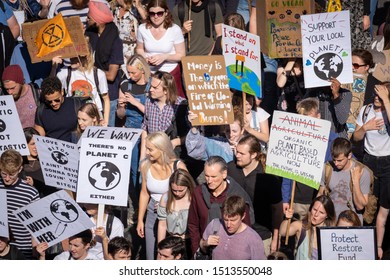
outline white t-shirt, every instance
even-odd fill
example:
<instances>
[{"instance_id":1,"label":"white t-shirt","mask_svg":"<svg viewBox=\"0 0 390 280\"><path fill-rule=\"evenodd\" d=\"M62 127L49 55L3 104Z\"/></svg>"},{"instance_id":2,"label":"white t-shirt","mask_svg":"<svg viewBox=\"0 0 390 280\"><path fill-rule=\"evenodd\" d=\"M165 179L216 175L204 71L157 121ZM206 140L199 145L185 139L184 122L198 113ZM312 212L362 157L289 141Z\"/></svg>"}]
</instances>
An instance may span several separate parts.
<instances>
[{"instance_id":1,"label":"white t-shirt","mask_svg":"<svg viewBox=\"0 0 390 280\"><path fill-rule=\"evenodd\" d=\"M55 257L54 260L75 260L71 257L70 259L70 253L69 251L65 251ZM85 259L82 260L98 260L97 256L92 253L89 249L88 252L88 253Z\"/></svg>"},{"instance_id":2,"label":"white t-shirt","mask_svg":"<svg viewBox=\"0 0 390 280\"><path fill-rule=\"evenodd\" d=\"M385 111L383 111L382 116L385 122L385 128L383 131L373 130L366 131L364 142L364 148L367 153L373 156L390 156L390 137L387 130L390 126L389 125L389 121ZM362 107L360 111L356 121L357 125L362 126L363 122L362 117L363 119L364 110L367 105ZM375 117L375 111L373 107L368 109L368 113L364 123L366 123L371 119Z\"/></svg>"},{"instance_id":3,"label":"white t-shirt","mask_svg":"<svg viewBox=\"0 0 390 280\"><path fill-rule=\"evenodd\" d=\"M179 26L175 24L172 25L172 27L168 28L162 38L158 40L154 38L150 30L151 29L147 29L145 24L141 24L138 29L137 40L144 45L145 55L146 57L164 53L167 54L175 54L175 45L179 44L185 41L181 30ZM174 62L165 62L158 66L151 66L151 71L154 72L159 70L161 71L170 72L176 67L178 63Z\"/></svg>"},{"instance_id":4,"label":"white t-shirt","mask_svg":"<svg viewBox=\"0 0 390 280\"><path fill-rule=\"evenodd\" d=\"M250 125L251 128L255 129L260 132L261 131L260 124L258 124L266 120L270 117L270 114L268 113L263 109L259 107L258 106L257 111L255 111L256 116L255 118L253 117L251 118ZM254 113L252 112L251 112L252 114Z\"/></svg>"},{"instance_id":5,"label":"white t-shirt","mask_svg":"<svg viewBox=\"0 0 390 280\"><path fill-rule=\"evenodd\" d=\"M116 217L114 217L112 228L110 236L108 236L110 240L114 238L115 237L123 237L124 235L124 227L122 222ZM95 255L98 259L103 260L104 258L102 242L101 238L97 236L94 236L94 239L96 242L95 246L89 249L89 253L90 252ZM107 215L104 220L104 227L106 231L107 218L108 216ZM96 229L96 224L93 228L91 228L92 232L94 233ZM92 217L90 218L93 223L95 223L95 221Z\"/></svg>"},{"instance_id":6,"label":"white t-shirt","mask_svg":"<svg viewBox=\"0 0 390 280\"><path fill-rule=\"evenodd\" d=\"M89 72L83 72L77 69L72 69L70 81L68 87L67 82L68 70L67 68L63 68L58 72L57 76L60 80L62 84L62 88L66 91L66 96L72 96L72 89L75 90L77 95L79 91L89 91L92 89L93 102L95 103L101 113L103 110L103 105L98 93L94 78L93 69ZM108 86L106 77L105 73L101 70L97 68L97 72L99 83L100 92L102 95L108 93ZM80 81L85 81L81 88L80 86Z\"/></svg>"}]
</instances>

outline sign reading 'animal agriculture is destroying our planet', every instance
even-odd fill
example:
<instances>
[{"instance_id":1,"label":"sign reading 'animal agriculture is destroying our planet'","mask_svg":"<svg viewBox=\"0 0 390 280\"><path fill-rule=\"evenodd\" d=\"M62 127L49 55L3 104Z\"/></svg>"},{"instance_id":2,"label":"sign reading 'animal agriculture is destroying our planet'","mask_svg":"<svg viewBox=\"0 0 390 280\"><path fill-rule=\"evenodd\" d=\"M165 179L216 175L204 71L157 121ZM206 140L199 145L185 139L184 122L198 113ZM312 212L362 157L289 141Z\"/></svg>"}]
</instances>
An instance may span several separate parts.
<instances>
[{"instance_id":1,"label":"sign reading 'animal agriculture is destroying our planet'","mask_svg":"<svg viewBox=\"0 0 390 280\"><path fill-rule=\"evenodd\" d=\"M320 184L331 125L329 121L301 115L279 111L275 111L273 117L270 134L266 165L266 173L280 176L294 180L305 184L313 188L318 189Z\"/></svg>"},{"instance_id":2,"label":"sign reading 'animal agriculture is destroying our planet'","mask_svg":"<svg viewBox=\"0 0 390 280\"><path fill-rule=\"evenodd\" d=\"M224 58L219 56L185 56L182 60L183 71L190 111L197 115L196 119L192 121L192 125L220 125L233 123L234 118L231 94L228 82Z\"/></svg>"},{"instance_id":3,"label":"sign reading 'animal agriculture is destroying our planet'","mask_svg":"<svg viewBox=\"0 0 390 280\"><path fill-rule=\"evenodd\" d=\"M127 200L128 194L130 166L133 144L127 141L106 139L84 138L81 145L79 174L78 179L77 198L77 202L86 203L111 205L122 206L127 206Z\"/></svg>"},{"instance_id":4,"label":"sign reading 'animal agriculture is destroying our planet'","mask_svg":"<svg viewBox=\"0 0 390 280\"><path fill-rule=\"evenodd\" d=\"M47 242L49 247L58 243L65 239L94 226L94 225L87 215L77 203L63 190L61 190L14 211L14 214L38 242L38 243Z\"/></svg>"},{"instance_id":5,"label":"sign reading 'animal agriculture is destroying our planet'","mask_svg":"<svg viewBox=\"0 0 390 280\"><path fill-rule=\"evenodd\" d=\"M230 88L236 89L261 98L261 72L260 67L261 63L260 54L260 40L259 36L250 33L227 25L222 25L222 47L223 55L225 59L226 69L228 75Z\"/></svg>"},{"instance_id":6,"label":"sign reading 'animal agriculture is destroying our planet'","mask_svg":"<svg viewBox=\"0 0 390 280\"><path fill-rule=\"evenodd\" d=\"M79 153L77 145L72 143L51 138L34 135L34 139L36 140L36 144L44 180L46 185L76 192L78 175Z\"/></svg>"},{"instance_id":7,"label":"sign reading 'animal agriculture is destroying our planet'","mask_svg":"<svg viewBox=\"0 0 390 280\"><path fill-rule=\"evenodd\" d=\"M342 12L325 13L302 16L301 19L302 45L303 53L302 57L303 61L305 81L305 88L310 88L330 85L329 79L334 78L338 79L342 84L353 83L352 63L350 29L350 16L349 11L340 11Z\"/></svg>"}]
</instances>

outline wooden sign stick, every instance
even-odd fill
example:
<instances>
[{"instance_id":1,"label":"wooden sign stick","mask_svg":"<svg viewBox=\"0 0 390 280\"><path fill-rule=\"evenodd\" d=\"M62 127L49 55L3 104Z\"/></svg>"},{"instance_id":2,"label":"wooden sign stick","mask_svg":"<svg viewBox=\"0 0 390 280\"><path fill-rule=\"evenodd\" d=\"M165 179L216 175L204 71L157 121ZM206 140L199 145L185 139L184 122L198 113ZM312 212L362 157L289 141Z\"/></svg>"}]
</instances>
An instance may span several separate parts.
<instances>
[{"instance_id":1,"label":"wooden sign stick","mask_svg":"<svg viewBox=\"0 0 390 280\"><path fill-rule=\"evenodd\" d=\"M296 181L294 180L293 182L292 189L290 205L290 209L294 208L293 207L295 192L296 185ZM286 235L285 241L285 245L288 245L289 235L290 226L291 222L291 218L288 219L288 220L286 232L285 237Z\"/></svg>"},{"instance_id":2,"label":"wooden sign stick","mask_svg":"<svg viewBox=\"0 0 390 280\"><path fill-rule=\"evenodd\" d=\"M98 213L96 226L97 228L100 227L104 226L104 216L105 204L98 204Z\"/></svg>"},{"instance_id":3,"label":"wooden sign stick","mask_svg":"<svg viewBox=\"0 0 390 280\"><path fill-rule=\"evenodd\" d=\"M192 0L190 0L189 3L188 19L189 20L191 20L191 14L192 4ZM191 42L190 44L191 38L191 32L192 31L188 32L188 50L190 50L190 46Z\"/></svg>"}]
</instances>

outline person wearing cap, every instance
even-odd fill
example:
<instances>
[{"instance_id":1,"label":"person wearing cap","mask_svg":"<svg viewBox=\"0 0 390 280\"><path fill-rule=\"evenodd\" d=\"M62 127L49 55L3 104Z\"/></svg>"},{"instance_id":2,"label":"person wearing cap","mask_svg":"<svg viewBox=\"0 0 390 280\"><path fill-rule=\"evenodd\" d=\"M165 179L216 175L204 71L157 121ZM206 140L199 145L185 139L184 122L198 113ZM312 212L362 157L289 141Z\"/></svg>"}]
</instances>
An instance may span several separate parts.
<instances>
[{"instance_id":1,"label":"person wearing cap","mask_svg":"<svg viewBox=\"0 0 390 280\"><path fill-rule=\"evenodd\" d=\"M23 72L19 65L8 65L4 70L2 77L2 82L4 90L10 95L12 95L15 102L16 108L23 128L30 127L34 127L34 119L36 111L38 105L35 100L34 95L33 89L31 85L25 83L24 78Z\"/></svg>"},{"instance_id":2,"label":"person wearing cap","mask_svg":"<svg viewBox=\"0 0 390 280\"><path fill-rule=\"evenodd\" d=\"M90 1L88 4L89 10L87 18L87 29L85 33L90 38L90 42L95 54L95 66L105 72L108 84L108 89L110 101L110 117L108 126L115 126L115 115L119 93L120 74L119 69L124 62L123 55L123 45L119 36L119 32L117 27L113 21L113 15L111 10L105 3L98 1Z\"/></svg>"}]
</instances>

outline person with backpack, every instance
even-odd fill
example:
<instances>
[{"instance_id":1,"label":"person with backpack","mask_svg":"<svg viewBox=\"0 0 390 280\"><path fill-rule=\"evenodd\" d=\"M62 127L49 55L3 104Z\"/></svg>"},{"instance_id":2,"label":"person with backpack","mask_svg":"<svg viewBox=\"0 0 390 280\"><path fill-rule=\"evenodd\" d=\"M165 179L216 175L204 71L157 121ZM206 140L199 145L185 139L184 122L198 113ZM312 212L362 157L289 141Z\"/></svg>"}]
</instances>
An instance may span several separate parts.
<instances>
[{"instance_id":1,"label":"person with backpack","mask_svg":"<svg viewBox=\"0 0 390 280\"><path fill-rule=\"evenodd\" d=\"M370 191L371 179L370 174L371 170L366 166L352 158L352 145L350 141L344 138L339 137L334 140L331 146L331 150L332 160L325 165L318 194L318 196L325 194L329 195L334 204L337 217L343 210L351 210L357 213L361 222L363 223L363 215L365 208L368 204L368 198Z\"/></svg>"},{"instance_id":2,"label":"person with backpack","mask_svg":"<svg viewBox=\"0 0 390 280\"><path fill-rule=\"evenodd\" d=\"M212 51L215 39L222 34L223 12L219 0L183 0L175 6L172 12L174 22L182 28L182 32L185 37L187 49L187 55L207 55Z\"/></svg>"},{"instance_id":3,"label":"person with backpack","mask_svg":"<svg viewBox=\"0 0 390 280\"><path fill-rule=\"evenodd\" d=\"M8 65L4 70L2 77L2 82L4 90L10 95L12 95L14 100L17 111L23 128L30 127L34 127L34 119L37 108L40 103L39 90L32 84L26 84L24 80L24 76L22 70L19 65Z\"/></svg>"},{"instance_id":4,"label":"person with backpack","mask_svg":"<svg viewBox=\"0 0 390 280\"><path fill-rule=\"evenodd\" d=\"M374 190L374 194L379 197L379 210L376 221L377 231L378 255L381 259L383 252L381 247L385 231L385 227L390 207L390 126L389 122L390 116L390 82L385 82L375 86L375 95L373 103L362 107L356 121L356 129L353 135L355 141L359 141L364 140L364 149L365 153L363 157L363 163L371 168L375 177Z\"/></svg>"}]
</instances>

